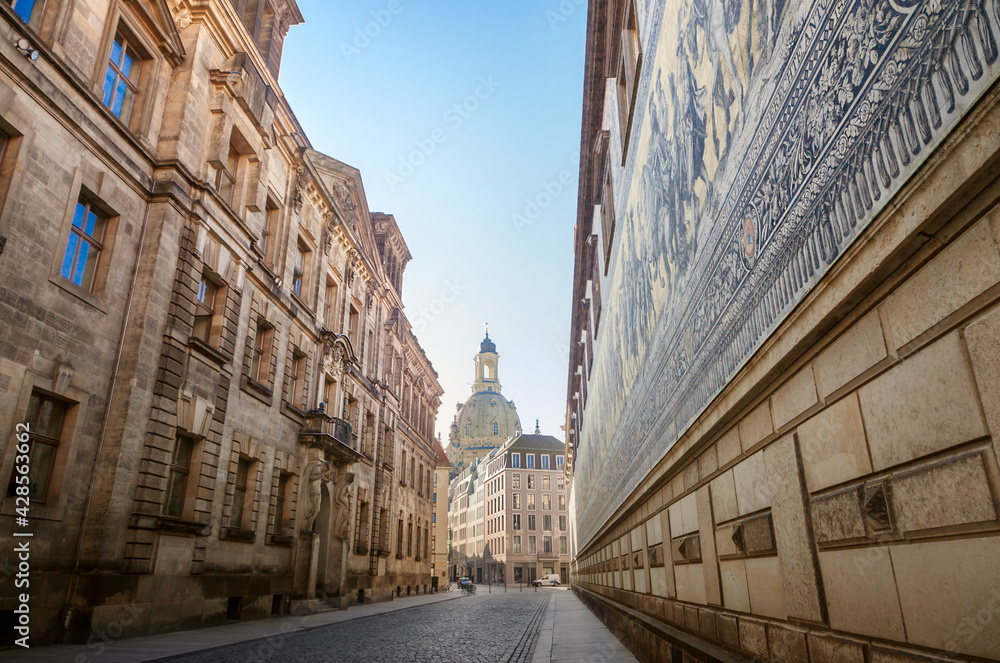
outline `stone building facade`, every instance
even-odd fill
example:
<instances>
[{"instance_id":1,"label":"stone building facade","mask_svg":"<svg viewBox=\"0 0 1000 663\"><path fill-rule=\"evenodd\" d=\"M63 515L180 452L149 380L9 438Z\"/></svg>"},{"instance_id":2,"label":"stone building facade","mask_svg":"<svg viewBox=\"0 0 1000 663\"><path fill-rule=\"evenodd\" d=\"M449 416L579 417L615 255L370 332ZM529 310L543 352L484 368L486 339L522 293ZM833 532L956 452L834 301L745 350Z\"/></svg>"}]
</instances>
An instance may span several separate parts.
<instances>
[{"instance_id":1,"label":"stone building facade","mask_svg":"<svg viewBox=\"0 0 1000 663\"><path fill-rule=\"evenodd\" d=\"M442 389L402 310L402 278L410 254L392 215L370 212L358 170L313 150L277 84L283 40L290 27L304 20L294 0L54 0L0 3L0 426L0 475L7 486L0 503L0 542L12 547L11 532L30 530L32 645L118 633L129 636L285 613L294 603L343 605L429 590L432 484L437 458L433 429ZM16 460L18 424L29 424L29 525L16 525L22 460ZM10 574L0 583L0 618L6 634L15 606Z\"/></svg>"},{"instance_id":2,"label":"stone building facade","mask_svg":"<svg viewBox=\"0 0 1000 663\"><path fill-rule=\"evenodd\" d=\"M452 560L453 571L479 582L502 583L529 583L546 574L559 573L565 583L569 583L570 543L570 527L563 441L541 433L536 424L535 434L522 434L492 452L462 473L452 483L450 521L457 538Z\"/></svg>"},{"instance_id":3,"label":"stone building facade","mask_svg":"<svg viewBox=\"0 0 1000 663\"><path fill-rule=\"evenodd\" d=\"M567 452L575 517L574 588L643 660L902 663L1000 660L1000 630L994 627L1000 584L1000 361L1000 169L999 17L995 4L969 0L950 2L665 2L661 0L593 0L589 8L567 418Z\"/></svg>"},{"instance_id":4,"label":"stone building facade","mask_svg":"<svg viewBox=\"0 0 1000 663\"><path fill-rule=\"evenodd\" d=\"M437 451L437 464L434 470L432 500L433 504L431 541L432 555L431 570L435 589L445 587L448 581L448 563L450 544L448 533L448 489L451 466L439 440L436 445Z\"/></svg>"},{"instance_id":5,"label":"stone building facade","mask_svg":"<svg viewBox=\"0 0 1000 663\"><path fill-rule=\"evenodd\" d=\"M514 403L501 395L502 387L498 377L499 359L495 343L490 339L487 333L480 345L480 351L474 358L476 372L471 395L466 402L457 404L457 411L450 428L447 454L452 466L452 477L522 432L521 425Z\"/></svg>"}]
</instances>

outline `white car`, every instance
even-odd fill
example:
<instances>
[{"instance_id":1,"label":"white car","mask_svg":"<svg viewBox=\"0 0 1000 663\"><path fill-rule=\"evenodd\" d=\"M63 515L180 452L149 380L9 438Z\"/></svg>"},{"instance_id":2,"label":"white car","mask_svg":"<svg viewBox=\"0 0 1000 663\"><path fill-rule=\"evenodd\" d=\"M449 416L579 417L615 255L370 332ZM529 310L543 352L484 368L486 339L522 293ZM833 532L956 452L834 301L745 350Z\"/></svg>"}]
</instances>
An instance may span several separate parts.
<instances>
[{"instance_id":1,"label":"white car","mask_svg":"<svg viewBox=\"0 0 1000 663\"><path fill-rule=\"evenodd\" d=\"M547 574L536 580L532 583L535 587L545 586L559 586L561 578L559 574Z\"/></svg>"}]
</instances>

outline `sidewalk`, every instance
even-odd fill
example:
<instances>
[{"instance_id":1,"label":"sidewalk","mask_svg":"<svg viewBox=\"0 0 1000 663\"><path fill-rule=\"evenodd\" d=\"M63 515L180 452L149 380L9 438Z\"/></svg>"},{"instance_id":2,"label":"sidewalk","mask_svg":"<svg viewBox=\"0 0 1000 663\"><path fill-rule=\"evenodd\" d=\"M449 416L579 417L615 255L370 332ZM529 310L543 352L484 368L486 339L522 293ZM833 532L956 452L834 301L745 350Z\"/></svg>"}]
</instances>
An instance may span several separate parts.
<instances>
[{"instance_id":1,"label":"sidewalk","mask_svg":"<svg viewBox=\"0 0 1000 663\"><path fill-rule=\"evenodd\" d=\"M305 616L286 616L270 619L236 623L196 630L175 632L111 642L105 646L100 642L89 645L56 645L29 649L5 650L0 653L0 660L36 663L141 663L253 640L280 637L293 633L300 633L324 626L459 598L466 594L457 591L395 599L391 601L354 606L346 610L333 610Z\"/></svg>"},{"instance_id":2,"label":"sidewalk","mask_svg":"<svg viewBox=\"0 0 1000 663\"><path fill-rule=\"evenodd\" d=\"M571 590L553 591L543 619L532 663L637 663L637 660Z\"/></svg>"}]
</instances>

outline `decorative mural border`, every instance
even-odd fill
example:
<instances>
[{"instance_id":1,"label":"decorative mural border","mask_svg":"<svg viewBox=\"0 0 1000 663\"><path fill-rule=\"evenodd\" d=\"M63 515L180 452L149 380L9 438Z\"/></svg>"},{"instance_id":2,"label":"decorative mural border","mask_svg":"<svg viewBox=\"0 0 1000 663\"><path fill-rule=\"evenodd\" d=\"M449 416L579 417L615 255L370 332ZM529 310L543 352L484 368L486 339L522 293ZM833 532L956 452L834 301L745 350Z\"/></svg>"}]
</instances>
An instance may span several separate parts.
<instances>
[{"instance_id":1,"label":"decorative mural border","mask_svg":"<svg viewBox=\"0 0 1000 663\"><path fill-rule=\"evenodd\" d=\"M611 458L586 458L599 470L584 467L579 540L586 543L871 221L1000 73L997 42L1000 34L1000 1L990 0L818 0L774 55L782 61L774 88L721 203L708 214L713 232L690 268L681 306L666 306L652 336L645 361L615 431ZM653 73L643 73L640 112L646 112ZM655 2L653 44L663 21L661 2ZM625 184L633 180L635 153L627 162Z\"/></svg>"}]
</instances>

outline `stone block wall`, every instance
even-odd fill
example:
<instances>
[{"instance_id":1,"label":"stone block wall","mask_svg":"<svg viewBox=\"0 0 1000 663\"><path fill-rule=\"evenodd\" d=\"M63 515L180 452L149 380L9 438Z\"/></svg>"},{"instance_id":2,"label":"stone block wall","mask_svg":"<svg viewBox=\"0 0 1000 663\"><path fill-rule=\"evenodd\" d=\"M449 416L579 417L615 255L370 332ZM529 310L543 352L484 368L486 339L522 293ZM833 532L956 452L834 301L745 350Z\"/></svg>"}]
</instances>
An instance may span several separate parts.
<instances>
[{"instance_id":1,"label":"stone block wall","mask_svg":"<svg viewBox=\"0 0 1000 663\"><path fill-rule=\"evenodd\" d=\"M969 133L950 142L851 253L798 309L599 534L578 554L575 589L644 660L901 663L999 660L1000 648L1000 392L1000 197L994 165L1000 144L976 141L1000 120L995 90L965 127Z\"/></svg>"}]
</instances>

